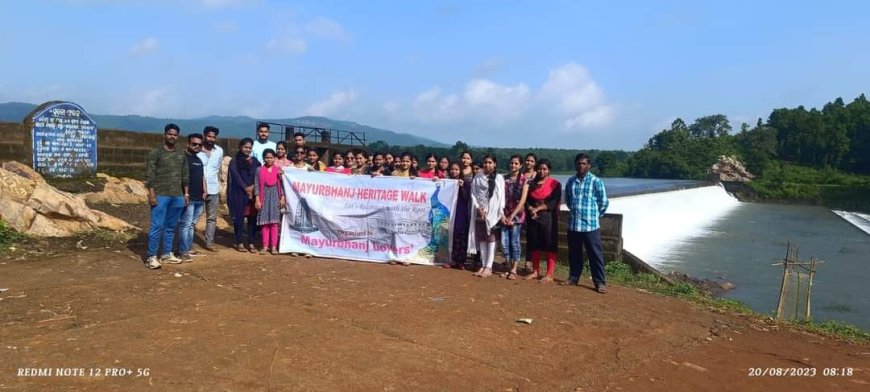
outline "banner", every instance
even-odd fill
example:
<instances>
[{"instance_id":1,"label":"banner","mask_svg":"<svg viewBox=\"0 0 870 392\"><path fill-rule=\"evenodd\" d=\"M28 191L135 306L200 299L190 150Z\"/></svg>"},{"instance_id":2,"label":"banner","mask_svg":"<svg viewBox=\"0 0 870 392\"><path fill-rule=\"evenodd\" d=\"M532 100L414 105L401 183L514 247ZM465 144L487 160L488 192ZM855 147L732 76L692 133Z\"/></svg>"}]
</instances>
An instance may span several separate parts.
<instances>
[{"instance_id":1,"label":"banner","mask_svg":"<svg viewBox=\"0 0 870 392\"><path fill-rule=\"evenodd\" d=\"M301 252L318 256L378 262L398 261L429 265L450 262L450 251L452 244L453 213L458 192L457 181L387 177L352 176L332 173L302 171L288 167L283 170L283 182L286 204L281 231L280 253Z\"/></svg>"}]
</instances>

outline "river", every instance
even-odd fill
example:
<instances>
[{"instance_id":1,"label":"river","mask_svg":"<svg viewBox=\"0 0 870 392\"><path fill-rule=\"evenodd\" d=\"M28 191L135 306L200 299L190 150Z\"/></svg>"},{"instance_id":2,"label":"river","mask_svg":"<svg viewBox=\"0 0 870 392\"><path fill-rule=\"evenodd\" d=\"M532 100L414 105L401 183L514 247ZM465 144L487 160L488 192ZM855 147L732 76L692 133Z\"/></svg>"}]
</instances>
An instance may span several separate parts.
<instances>
[{"instance_id":1,"label":"river","mask_svg":"<svg viewBox=\"0 0 870 392\"><path fill-rule=\"evenodd\" d=\"M870 330L870 236L865 232L867 224L855 219L852 213L851 223L825 207L775 204L741 203L716 186L697 188L701 183L694 181L604 178L611 201L610 212L623 214L624 247L662 271L681 271L700 278L723 279L736 285L725 296L744 302L757 312L769 314L775 311L782 278L782 267L771 265L783 259L789 242L798 246L801 262L815 256L823 262L817 269L812 288L812 315L817 320L839 320ZM555 176L564 183L567 176Z\"/></svg>"}]
</instances>

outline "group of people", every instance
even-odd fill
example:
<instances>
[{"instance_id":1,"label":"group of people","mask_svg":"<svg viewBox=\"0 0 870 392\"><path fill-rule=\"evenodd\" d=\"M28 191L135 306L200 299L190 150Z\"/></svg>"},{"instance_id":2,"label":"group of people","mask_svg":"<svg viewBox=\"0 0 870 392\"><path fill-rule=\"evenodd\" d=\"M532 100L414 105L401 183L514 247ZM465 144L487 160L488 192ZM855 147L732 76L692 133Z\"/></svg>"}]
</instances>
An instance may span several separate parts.
<instances>
[{"instance_id":1,"label":"group of people","mask_svg":"<svg viewBox=\"0 0 870 392\"><path fill-rule=\"evenodd\" d=\"M486 155L477 162L470 151L463 151L456 160L429 154L424 159L425 166L419 167L417 157L407 152L395 156L388 152L369 153L363 149L353 149L345 153L333 152L330 165L325 165L316 149L306 147L304 133L295 133L291 144L269 141L270 126L261 122L256 132L256 139L244 138L239 141L238 150L229 163L226 198L235 234L234 248L238 251L265 254L277 254L279 228L285 205L281 174L284 169L331 172L349 175L392 176L413 179L456 179L459 190L454 216L453 243L449 268L465 269L469 254L477 255L480 263L473 275L485 278L491 276L497 241L501 242L504 257L510 268L502 277L513 280L518 278L517 268L522 257L520 241L521 233L526 234L526 252L532 263L532 271L524 279L537 279L543 283L552 282L559 245L559 215L563 192L562 184L551 175L552 163L533 154L510 156L507 174L498 174L496 156ZM214 241L220 187L219 178L224 151L215 143L219 133L217 128L208 125L202 132L188 135L187 147L182 150L176 146L180 131L177 125L168 123L164 129L164 143L148 155L146 180L151 208L151 226L149 231L146 267L157 270L164 263L174 264L190 261L195 224L204 211L207 217L204 250L217 252ZM592 280L598 293L607 293L599 219L607 211L608 201L603 181L590 172L592 160L585 154L579 152L574 159L576 174L568 179L564 188L565 204L570 213L567 231L570 270L566 285L578 285L584 265L584 252L588 255ZM177 255L172 250L176 228L180 236ZM258 233L262 244L259 250L254 246ZM541 270L541 261L545 256L547 264L545 272Z\"/></svg>"}]
</instances>

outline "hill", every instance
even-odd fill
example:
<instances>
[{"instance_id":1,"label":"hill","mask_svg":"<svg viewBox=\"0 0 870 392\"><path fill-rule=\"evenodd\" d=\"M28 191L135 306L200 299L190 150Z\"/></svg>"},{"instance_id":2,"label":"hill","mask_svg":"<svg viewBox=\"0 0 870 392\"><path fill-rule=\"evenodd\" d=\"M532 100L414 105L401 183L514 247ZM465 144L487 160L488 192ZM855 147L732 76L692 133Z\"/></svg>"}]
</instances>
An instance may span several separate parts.
<instances>
[{"instance_id":1,"label":"hill","mask_svg":"<svg viewBox=\"0 0 870 392\"><path fill-rule=\"evenodd\" d=\"M200 118L188 119L159 118L135 115L107 115L90 113L92 117L100 128L106 128L145 132L161 132L165 124L172 122L178 124L184 132L193 130L200 131L207 125L212 125L221 129L221 135L231 137L249 137L253 135L255 124L259 121L354 132L364 132L368 143L382 140L391 145L411 146L422 145L445 148L447 144L430 139L408 134L368 126L349 121L334 120L324 117L316 117L308 116L295 118L275 119L256 119L245 116L220 116L214 115ZM0 121L15 122L20 122L38 105L16 102L0 103Z\"/></svg>"}]
</instances>

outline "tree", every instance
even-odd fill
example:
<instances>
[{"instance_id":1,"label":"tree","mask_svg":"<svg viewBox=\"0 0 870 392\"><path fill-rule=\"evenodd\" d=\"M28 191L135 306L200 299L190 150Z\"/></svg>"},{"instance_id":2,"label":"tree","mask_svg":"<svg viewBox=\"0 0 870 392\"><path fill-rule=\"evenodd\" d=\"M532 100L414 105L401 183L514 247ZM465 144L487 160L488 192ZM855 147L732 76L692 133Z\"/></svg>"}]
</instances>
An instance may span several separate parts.
<instances>
[{"instance_id":1,"label":"tree","mask_svg":"<svg viewBox=\"0 0 870 392\"><path fill-rule=\"evenodd\" d=\"M693 124L689 126L690 135L694 138L712 138L721 137L729 134L733 130L726 116L722 114L715 114L696 119Z\"/></svg>"},{"instance_id":2,"label":"tree","mask_svg":"<svg viewBox=\"0 0 870 392\"><path fill-rule=\"evenodd\" d=\"M390 145L386 142L382 140L379 140L374 142L367 145L367 149L371 152L385 152L390 150Z\"/></svg>"},{"instance_id":3,"label":"tree","mask_svg":"<svg viewBox=\"0 0 870 392\"><path fill-rule=\"evenodd\" d=\"M469 145L461 141L457 141L450 149L454 154L452 154L458 157L463 151L470 151L471 149Z\"/></svg>"}]
</instances>

